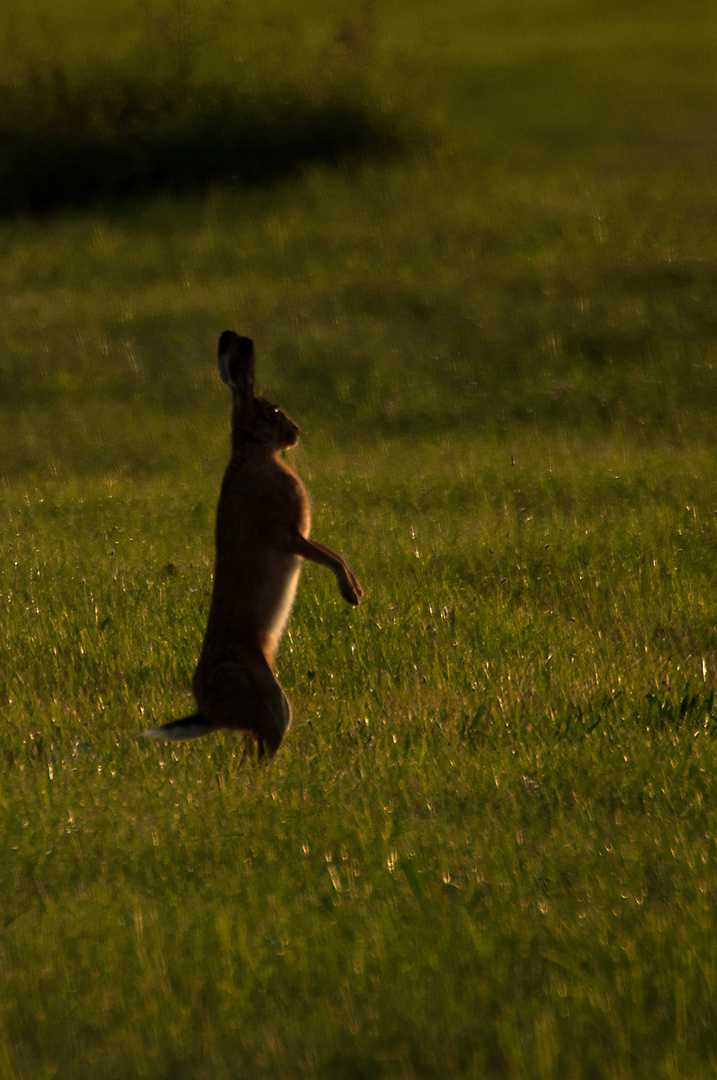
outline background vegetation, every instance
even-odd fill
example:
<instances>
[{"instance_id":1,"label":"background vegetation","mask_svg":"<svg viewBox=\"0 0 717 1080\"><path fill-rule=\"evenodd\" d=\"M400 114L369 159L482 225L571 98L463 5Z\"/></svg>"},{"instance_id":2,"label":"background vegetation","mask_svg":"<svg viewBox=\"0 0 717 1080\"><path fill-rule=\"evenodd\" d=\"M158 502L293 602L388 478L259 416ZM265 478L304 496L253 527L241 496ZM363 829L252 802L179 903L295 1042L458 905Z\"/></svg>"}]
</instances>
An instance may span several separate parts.
<instances>
[{"instance_id":1,"label":"background vegetation","mask_svg":"<svg viewBox=\"0 0 717 1080\"><path fill-rule=\"evenodd\" d=\"M339 0L289 6L87 5L66 1L4 8L0 100L0 280L5 303L0 339L0 698L5 719L0 790L0 1077L239 1077L704 1078L715 1075L715 680L717 669L715 375L715 21L713 4L628 2L390 3L358 9ZM315 536L345 552L367 590L361 609L349 611L322 570L307 565L278 663L295 718L283 750L268 770L247 767L229 736L169 748L139 742L139 730L185 712L209 597L212 516L227 449L227 399L213 364L217 334L229 325L256 338L260 387L300 421L305 435L291 458L315 497ZM252 175L213 147L245 141L247 115L257 161L278 147L283 164ZM186 180L158 169L172 133ZM304 152L329 131L329 151Z\"/></svg>"}]
</instances>

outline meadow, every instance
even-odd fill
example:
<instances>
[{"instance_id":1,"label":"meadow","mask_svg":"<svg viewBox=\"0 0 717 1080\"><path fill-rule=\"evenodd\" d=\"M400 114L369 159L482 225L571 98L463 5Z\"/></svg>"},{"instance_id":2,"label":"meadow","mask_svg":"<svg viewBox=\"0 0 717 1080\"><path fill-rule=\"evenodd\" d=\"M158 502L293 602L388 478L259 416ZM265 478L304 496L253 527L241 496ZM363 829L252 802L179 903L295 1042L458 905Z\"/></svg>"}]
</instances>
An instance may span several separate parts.
<instances>
[{"instance_id":1,"label":"meadow","mask_svg":"<svg viewBox=\"0 0 717 1080\"><path fill-rule=\"evenodd\" d=\"M47 1078L465 1080L705 1080L717 1073L717 742L717 461L713 443L717 390L716 10L705 2L467 0L289 5L96 4L11 2L0 22L0 187L0 279L4 315L0 332L0 1080ZM295 716L281 752L268 768L244 759L240 742L227 734L175 746L142 742L140 731L186 713L210 595L213 513L228 449L228 397L215 369L216 337L229 326L255 338L258 387L300 423L304 435L289 457L313 495L313 536L345 554L366 590L361 607L349 610L326 571L307 564L276 666ZM192 140L228 113L246 126L258 172L243 173L229 153L216 182L190 168L173 184L160 169L170 128L177 162L192 162ZM125 198L112 169L82 172L101 146L125 146L141 126L146 171ZM270 148L301 116L302 134L281 159ZM72 170L98 186L72 198ZM20 176L33 176L34 203L16 195ZM67 153L53 188L53 146Z\"/></svg>"}]
</instances>

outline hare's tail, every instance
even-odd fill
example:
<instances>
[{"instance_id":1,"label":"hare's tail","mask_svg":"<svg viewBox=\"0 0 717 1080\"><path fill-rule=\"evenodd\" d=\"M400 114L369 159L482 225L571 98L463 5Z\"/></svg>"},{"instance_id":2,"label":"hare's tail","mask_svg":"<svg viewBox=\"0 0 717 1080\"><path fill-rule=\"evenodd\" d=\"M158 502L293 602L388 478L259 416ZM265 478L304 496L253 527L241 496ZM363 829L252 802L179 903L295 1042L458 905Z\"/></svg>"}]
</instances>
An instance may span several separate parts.
<instances>
[{"instance_id":1,"label":"hare's tail","mask_svg":"<svg viewBox=\"0 0 717 1080\"><path fill-rule=\"evenodd\" d=\"M168 741L191 739L201 736L215 729L200 712L193 715L169 722L157 728L141 732L144 737Z\"/></svg>"}]
</instances>

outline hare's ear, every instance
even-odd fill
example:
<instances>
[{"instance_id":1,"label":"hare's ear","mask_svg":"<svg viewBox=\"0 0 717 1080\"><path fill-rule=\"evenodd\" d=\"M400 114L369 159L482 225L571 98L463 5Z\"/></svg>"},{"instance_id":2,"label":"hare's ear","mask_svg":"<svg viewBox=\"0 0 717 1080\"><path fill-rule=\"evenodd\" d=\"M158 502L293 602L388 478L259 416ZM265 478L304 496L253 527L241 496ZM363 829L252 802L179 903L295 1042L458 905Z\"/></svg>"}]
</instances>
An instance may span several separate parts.
<instances>
[{"instance_id":1,"label":"hare's ear","mask_svg":"<svg viewBox=\"0 0 717 1080\"><path fill-rule=\"evenodd\" d=\"M253 396L254 376L254 352L252 339L241 337L232 331L225 331L219 336L218 363L220 375L223 381L229 385L234 393L243 401L250 401Z\"/></svg>"}]
</instances>

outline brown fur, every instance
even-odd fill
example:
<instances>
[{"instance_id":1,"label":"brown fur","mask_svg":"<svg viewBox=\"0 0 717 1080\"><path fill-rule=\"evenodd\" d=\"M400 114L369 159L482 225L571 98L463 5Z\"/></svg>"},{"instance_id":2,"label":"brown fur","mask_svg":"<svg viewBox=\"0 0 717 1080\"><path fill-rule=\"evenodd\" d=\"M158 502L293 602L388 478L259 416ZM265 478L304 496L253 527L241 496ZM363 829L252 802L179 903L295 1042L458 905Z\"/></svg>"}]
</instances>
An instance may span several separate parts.
<instances>
[{"instance_id":1,"label":"brown fur","mask_svg":"<svg viewBox=\"0 0 717 1080\"><path fill-rule=\"evenodd\" d=\"M192 685L198 710L194 715L145 733L152 737L172 739L193 737L222 727L244 732L258 741L260 752L276 753L290 722L290 705L272 670L274 656L294 598L302 559L310 559L333 570L342 597L353 606L359 603L362 588L341 555L309 539L310 501L302 482L279 458L279 452L295 444L300 430L282 410L253 394L253 345L229 330L221 335L219 346L219 371L232 390L232 452L223 480L217 510L215 535L216 557L212 598L204 642Z\"/></svg>"}]
</instances>

